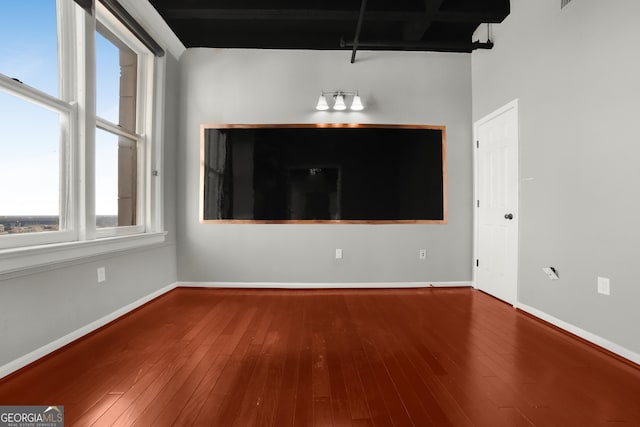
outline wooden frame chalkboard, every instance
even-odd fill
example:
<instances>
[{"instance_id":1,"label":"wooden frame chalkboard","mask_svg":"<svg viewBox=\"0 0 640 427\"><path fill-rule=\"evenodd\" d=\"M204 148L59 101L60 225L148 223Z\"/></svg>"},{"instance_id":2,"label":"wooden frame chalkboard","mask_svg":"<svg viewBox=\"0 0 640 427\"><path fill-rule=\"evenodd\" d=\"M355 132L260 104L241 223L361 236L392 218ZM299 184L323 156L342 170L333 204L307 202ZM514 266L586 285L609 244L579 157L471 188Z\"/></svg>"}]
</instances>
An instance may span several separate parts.
<instances>
[{"instance_id":1,"label":"wooden frame chalkboard","mask_svg":"<svg viewBox=\"0 0 640 427\"><path fill-rule=\"evenodd\" d=\"M445 126L417 125L344 124L202 124L201 128L200 155L200 222L205 224L238 223L290 224L294 223L381 224L446 224L448 215L447 200L446 133Z\"/></svg>"}]
</instances>

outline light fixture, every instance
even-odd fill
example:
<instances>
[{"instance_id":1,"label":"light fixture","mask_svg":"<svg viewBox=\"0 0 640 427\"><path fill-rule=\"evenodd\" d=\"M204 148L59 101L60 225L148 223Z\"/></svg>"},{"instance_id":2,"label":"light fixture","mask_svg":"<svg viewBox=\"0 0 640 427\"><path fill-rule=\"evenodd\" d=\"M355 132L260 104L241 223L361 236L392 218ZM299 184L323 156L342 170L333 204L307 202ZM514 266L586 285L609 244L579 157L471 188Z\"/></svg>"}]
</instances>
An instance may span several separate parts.
<instances>
[{"instance_id":1,"label":"light fixture","mask_svg":"<svg viewBox=\"0 0 640 427\"><path fill-rule=\"evenodd\" d=\"M318 100L318 102L316 106L316 110L324 111L329 109L329 106L324 95L324 92L321 92L321 94Z\"/></svg>"},{"instance_id":2,"label":"light fixture","mask_svg":"<svg viewBox=\"0 0 640 427\"><path fill-rule=\"evenodd\" d=\"M364 109L364 107L361 101L361 99L358 93L358 91L356 91L356 94L353 99L352 104L350 108L355 111L360 111Z\"/></svg>"},{"instance_id":3,"label":"light fixture","mask_svg":"<svg viewBox=\"0 0 640 427\"><path fill-rule=\"evenodd\" d=\"M333 108L334 110L341 111L347 109L346 105L344 101L344 96L343 94L339 92L335 97L335 102Z\"/></svg>"},{"instance_id":4,"label":"light fixture","mask_svg":"<svg viewBox=\"0 0 640 427\"><path fill-rule=\"evenodd\" d=\"M347 92L338 90L336 91L324 91L323 89L317 103L316 109L322 111L331 109L327 102L326 95L331 96L335 101L332 109L338 111L343 111L347 109L347 106L345 102L345 96L353 96L352 102L348 109L355 111L360 111L364 109L361 99L357 91L353 92Z\"/></svg>"}]
</instances>

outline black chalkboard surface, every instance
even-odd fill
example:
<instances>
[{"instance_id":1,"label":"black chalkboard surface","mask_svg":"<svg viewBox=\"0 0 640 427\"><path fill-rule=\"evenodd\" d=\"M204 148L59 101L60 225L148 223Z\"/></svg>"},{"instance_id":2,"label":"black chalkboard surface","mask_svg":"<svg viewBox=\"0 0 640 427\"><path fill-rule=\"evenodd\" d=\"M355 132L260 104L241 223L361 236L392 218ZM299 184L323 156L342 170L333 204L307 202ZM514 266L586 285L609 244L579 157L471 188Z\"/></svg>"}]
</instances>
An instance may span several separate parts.
<instances>
[{"instance_id":1,"label":"black chalkboard surface","mask_svg":"<svg viewBox=\"0 0 640 427\"><path fill-rule=\"evenodd\" d=\"M227 126L202 126L202 217L202 221L303 222L446 222L446 200L445 131L443 127L375 125L313 126Z\"/></svg>"}]
</instances>

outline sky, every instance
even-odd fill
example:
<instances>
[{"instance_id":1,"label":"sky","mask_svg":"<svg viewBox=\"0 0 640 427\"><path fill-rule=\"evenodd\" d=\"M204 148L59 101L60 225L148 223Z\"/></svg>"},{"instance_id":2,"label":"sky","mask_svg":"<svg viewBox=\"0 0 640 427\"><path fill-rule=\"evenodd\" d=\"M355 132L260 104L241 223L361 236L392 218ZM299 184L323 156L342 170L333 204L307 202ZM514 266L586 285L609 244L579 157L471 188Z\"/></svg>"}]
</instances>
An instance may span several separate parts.
<instances>
[{"instance_id":1,"label":"sky","mask_svg":"<svg viewBox=\"0 0 640 427\"><path fill-rule=\"evenodd\" d=\"M60 149L59 127L59 114L10 95L0 88L0 215L59 215ZM58 97L58 57L55 0L40 0L18 1L0 0L0 73L19 80L54 97ZM105 132L98 132L96 142L96 214L101 215L117 215L117 139ZM96 42L97 70L97 110L100 117L118 123L118 91L119 80L118 49L110 42L98 34Z\"/></svg>"}]
</instances>

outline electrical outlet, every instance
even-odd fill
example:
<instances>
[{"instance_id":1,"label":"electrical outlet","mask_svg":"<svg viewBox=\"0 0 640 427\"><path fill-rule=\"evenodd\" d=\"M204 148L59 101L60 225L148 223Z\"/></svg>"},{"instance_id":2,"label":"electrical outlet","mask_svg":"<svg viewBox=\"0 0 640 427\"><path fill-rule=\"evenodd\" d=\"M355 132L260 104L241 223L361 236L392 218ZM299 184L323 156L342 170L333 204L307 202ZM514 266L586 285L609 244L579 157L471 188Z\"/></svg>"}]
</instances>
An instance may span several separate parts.
<instances>
[{"instance_id":1,"label":"electrical outlet","mask_svg":"<svg viewBox=\"0 0 640 427\"><path fill-rule=\"evenodd\" d=\"M427 254L426 249L420 249L419 252L419 259L422 260L426 260L426 258Z\"/></svg>"},{"instance_id":2,"label":"electrical outlet","mask_svg":"<svg viewBox=\"0 0 640 427\"><path fill-rule=\"evenodd\" d=\"M101 283L106 281L106 270L104 266L97 268L97 279L98 283Z\"/></svg>"},{"instance_id":3,"label":"electrical outlet","mask_svg":"<svg viewBox=\"0 0 640 427\"><path fill-rule=\"evenodd\" d=\"M610 295L610 278L598 277L597 280L597 290L599 294L608 295Z\"/></svg>"},{"instance_id":4,"label":"electrical outlet","mask_svg":"<svg viewBox=\"0 0 640 427\"><path fill-rule=\"evenodd\" d=\"M339 248L335 250L335 258L338 259L342 259L343 257L343 250Z\"/></svg>"}]
</instances>

